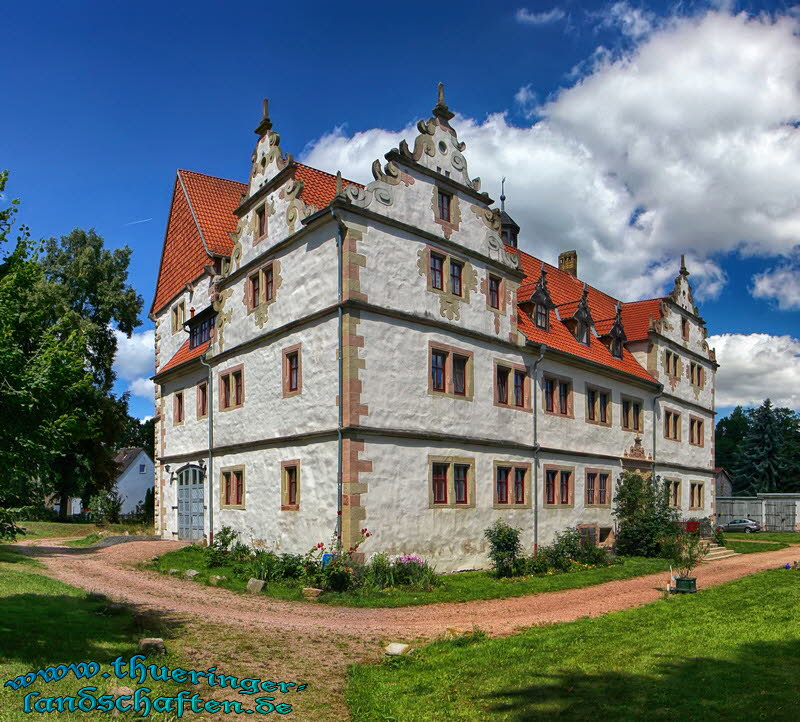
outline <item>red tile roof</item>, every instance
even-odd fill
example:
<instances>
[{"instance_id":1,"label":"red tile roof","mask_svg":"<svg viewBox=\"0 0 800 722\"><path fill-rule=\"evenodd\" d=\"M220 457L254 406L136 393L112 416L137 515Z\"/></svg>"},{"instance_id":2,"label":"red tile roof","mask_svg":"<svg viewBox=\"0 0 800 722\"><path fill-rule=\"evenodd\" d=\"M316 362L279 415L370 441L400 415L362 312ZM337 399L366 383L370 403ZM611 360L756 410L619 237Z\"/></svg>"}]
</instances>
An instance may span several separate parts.
<instances>
[{"instance_id":1,"label":"red tile roof","mask_svg":"<svg viewBox=\"0 0 800 722\"><path fill-rule=\"evenodd\" d=\"M234 244L229 235L236 230L237 218L233 212L240 206L242 195L248 193L248 185L237 182L184 170L178 170L153 304L151 311L158 312L187 284L200 276L205 265L213 262L215 256L229 256ZM293 177L305 184L300 197L305 203L314 205L319 210L329 205L336 193L336 176L294 162ZM344 186L360 185L348 180L343 180Z\"/></svg>"},{"instance_id":2,"label":"red tile roof","mask_svg":"<svg viewBox=\"0 0 800 722\"><path fill-rule=\"evenodd\" d=\"M161 368L156 372L159 374L188 362L204 354L210 345L210 340L192 349L189 348L189 340L188 338L173 357Z\"/></svg>"},{"instance_id":3,"label":"red tile roof","mask_svg":"<svg viewBox=\"0 0 800 722\"><path fill-rule=\"evenodd\" d=\"M622 304L622 319L628 340L638 340L647 338L649 328L650 318L651 314L654 320L660 319L662 315L660 308L663 298L657 298Z\"/></svg>"},{"instance_id":4,"label":"red tile roof","mask_svg":"<svg viewBox=\"0 0 800 722\"><path fill-rule=\"evenodd\" d=\"M621 359L615 358L605 344L593 337L588 347L578 342L566 326L556 316L555 310L550 312L550 330L546 332L537 328L528 314L520 308L518 315L519 328L529 340L603 365L649 381L656 381L636 360L626 348ZM558 308L559 316L563 319L572 318L583 291L584 282L553 266L545 264L547 286L553 302ZM612 327L618 300L586 284L589 306L598 334L605 333ZM506 246L506 250L517 255L525 277L518 292L518 303L527 301L534 289L541 273L542 261L520 250ZM625 307L637 304L621 304L624 327L629 340L639 336L632 336L625 321ZM639 304L660 304L661 298ZM639 334L639 329L636 325L634 332Z\"/></svg>"}]
</instances>

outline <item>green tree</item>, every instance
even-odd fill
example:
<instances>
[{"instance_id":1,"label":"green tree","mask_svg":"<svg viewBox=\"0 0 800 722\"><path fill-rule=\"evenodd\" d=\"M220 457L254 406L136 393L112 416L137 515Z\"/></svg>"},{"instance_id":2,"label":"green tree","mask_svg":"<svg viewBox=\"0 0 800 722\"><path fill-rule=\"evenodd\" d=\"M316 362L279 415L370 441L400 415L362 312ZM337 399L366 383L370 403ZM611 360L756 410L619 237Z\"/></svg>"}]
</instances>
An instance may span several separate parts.
<instances>
[{"instance_id":1,"label":"green tree","mask_svg":"<svg viewBox=\"0 0 800 722\"><path fill-rule=\"evenodd\" d=\"M650 557L660 556L665 539L675 534L679 519L677 511L669 505L668 490L658 477L646 476L637 471L626 470L622 474L615 491L615 506L613 512L619 526L616 547L619 554Z\"/></svg>"},{"instance_id":2,"label":"green tree","mask_svg":"<svg viewBox=\"0 0 800 722\"><path fill-rule=\"evenodd\" d=\"M715 440L715 465L723 467L730 472L736 466L740 449L750 427L749 410L745 411L741 406L736 406L729 416L719 421L716 427Z\"/></svg>"},{"instance_id":3,"label":"green tree","mask_svg":"<svg viewBox=\"0 0 800 722\"><path fill-rule=\"evenodd\" d=\"M761 405L750 413L750 427L742 443L740 452L733 470L734 493L742 495L753 495L759 493L773 493L781 491L782 483L787 472L784 452L786 428L768 398Z\"/></svg>"},{"instance_id":4,"label":"green tree","mask_svg":"<svg viewBox=\"0 0 800 722\"><path fill-rule=\"evenodd\" d=\"M73 401L92 389L92 378L85 365L89 346L84 330L75 318L61 317L54 313L54 292L37 260L38 247L31 242L27 227L19 226L12 251L6 248L13 234L18 201L13 201L6 208L0 209L0 247L6 254L0 262L0 450L0 502L4 505L21 505L42 501L47 489L46 477L53 461L68 448L75 434L80 434L84 415ZM6 188L7 171L0 174L0 194Z\"/></svg>"}]
</instances>

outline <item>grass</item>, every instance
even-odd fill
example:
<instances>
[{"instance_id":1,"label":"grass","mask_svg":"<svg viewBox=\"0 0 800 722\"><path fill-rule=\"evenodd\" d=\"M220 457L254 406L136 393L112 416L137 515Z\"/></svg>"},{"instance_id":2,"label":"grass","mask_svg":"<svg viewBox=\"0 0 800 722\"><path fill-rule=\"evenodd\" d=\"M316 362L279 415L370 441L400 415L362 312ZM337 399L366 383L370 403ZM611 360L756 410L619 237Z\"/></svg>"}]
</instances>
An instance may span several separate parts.
<instances>
[{"instance_id":1,"label":"grass","mask_svg":"<svg viewBox=\"0 0 800 722\"><path fill-rule=\"evenodd\" d=\"M788 547L790 545L783 543L763 543L743 541L733 541L726 539L724 546L732 551L743 554L777 551Z\"/></svg>"},{"instance_id":2,"label":"grass","mask_svg":"<svg viewBox=\"0 0 800 722\"><path fill-rule=\"evenodd\" d=\"M431 644L409 657L390 659L378 665L353 665L346 694L353 722L388 720L419 722L438 720L530 720L547 719L584 720L588 717L617 720L717 720L740 719L797 720L797 681L800 676L800 572L774 570L748 577L692 595L680 596L593 619L585 618L571 623L534 628L513 637L485 640L478 636Z\"/></svg>"},{"instance_id":3,"label":"grass","mask_svg":"<svg viewBox=\"0 0 800 722\"><path fill-rule=\"evenodd\" d=\"M462 602L524 596L578 588L665 571L670 567L667 560L632 557L621 560L621 564L567 573L498 580L491 573L480 571L441 575L441 585L428 591L399 588L380 590L364 590L342 593L323 593L317 601L334 606L381 608L411 606L447 602ZM147 563L142 567L166 573L171 569L182 571L193 569L200 573L196 580L207 584L211 575L227 577L218 585L241 593L246 587L247 575L238 575L234 566L207 568L201 547L190 546L161 555L157 562ZM290 600L302 600L301 584L268 584L263 592L270 596Z\"/></svg>"},{"instance_id":4,"label":"grass","mask_svg":"<svg viewBox=\"0 0 800 722\"><path fill-rule=\"evenodd\" d=\"M33 521L22 521L17 523L26 530L25 534L19 536L17 540L22 542L33 539L52 538L67 538L72 537L84 539L94 536L94 541L100 538L97 525L90 523L40 522ZM112 524L103 528L112 534L123 534L127 531L132 535L153 535L153 526L148 527L140 524ZM86 542L82 544L70 544L70 546L85 546L93 542Z\"/></svg>"},{"instance_id":5,"label":"grass","mask_svg":"<svg viewBox=\"0 0 800 722\"><path fill-rule=\"evenodd\" d=\"M144 636L168 636L168 631L154 620L141 616L134 617L128 609L109 608L106 600L90 597L84 591L48 578L39 572L40 563L21 554L12 546L0 547L0 676L3 681L52 665L95 661L104 666L121 655L125 658L137 653L136 640ZM21 709L26 693L35 691L46 697L65 695L74 696L80 688L90 685L98 688L97 695L103 694L113 687L123 685L137 687L133 680L119 680L112 674L110 678L77 679L70 674L61 680L46 683L39 680L29 687L16 690L6 686L0 687L0 722L9 722L29 718ZM173 695L190 685L149 681L145 684L153 689L152 697L160 694ZM171 653L156 661L172 668L179 666L192 667ZM79 713L81 720L109 720L109 714L97 711ZM153 720L167 720L173 717L154 713Z\"/></svg>"},{"instance_id":6,"label":"grass","mask_svg":"<svg viewBox=\"0 0 800 722\"><path fill-rule=\"evenodd\" d=\"M800 533L780 533L760 532L758 533L725 533L724 536L726 540L759 542L760 541L779 542L787 544L800 544Z\"/></svg>"},{"instance_id":7,"label":"grass","mask_svg":"<svg viewBox=\"0 0 800 722\"><path fill-rule=\"evenodd\" d=\"M104 537L100 533L95 531L84 537L70 540L65 542L65 546L76 548L80 548L87 547L99 541Z\"/></svg>"}]
</instances>

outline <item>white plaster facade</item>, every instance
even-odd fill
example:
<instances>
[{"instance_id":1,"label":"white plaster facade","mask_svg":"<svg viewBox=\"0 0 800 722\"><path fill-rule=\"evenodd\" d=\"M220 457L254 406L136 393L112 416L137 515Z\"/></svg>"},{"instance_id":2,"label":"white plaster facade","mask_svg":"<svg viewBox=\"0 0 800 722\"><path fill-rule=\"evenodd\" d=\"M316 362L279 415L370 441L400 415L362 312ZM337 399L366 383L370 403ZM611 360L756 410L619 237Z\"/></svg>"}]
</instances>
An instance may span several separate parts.
<instances>
[{"instance_id":1,"label":"white plaster facade","mask_svg":"<svg viewBox=\"0 0 800 722\"><path fill-rule=\"evenodd\" d=\"M613 539L612 488L604 505L586 504L586 473L608 473L611 488L624 467L641 468L680 483L679 509L686 520L713 514L714 359L684 271L641 337L627 341L625 358L642 372L634 374L596 359L608 354L603 336L594 329L586 353L570 353L541 333L533 340L520 330L519 287L537 281L521 269L521 254L500 242L501 216L466 170L463 148L449 122L451 115L440 97L432 118L421 122L413 150L403 144L373 166L374 182L363 188L297 165L281 150L267 113L259 127L250 186L235 213L239 218L230 255L154 313L157 326L156 526L165 538L178 538L178 472L189 465L212 466L204 484L203 533L231 525L249 542L299 554L340 531L344 547L354 543L364 526L373 532L361 551L422 554L444 572L487 565L484 529L499 517L520 528L527 549L546 543L567 526L591 525L605 542ZM171 310L179 302L201 314L210 304L217 316L204 367L198 356L162 371L187 340L186 330L171 331ZM463 396L431 390L431 349L467 356L467 391ZM448 504L436 504L432 492L432 464L469 465L466 503L454 504L452 477ZM526 391L522 409L496 403L496 364L524 372ZM430 254L463 264L461 297L431 286ZM520 505L496 503L497 465L524 470L524 500ZM570 415L560 416L544 409L545 379L552 376L570 383ZM549 466L572 473L569 502L548 506L544 478ZM221 409L220 378L230 369L242 369L244 396L239 408ZM222 502L225 469L243 469L243 499L228 509ZM587 388L609 394L606 423L588 420ZM299 462L299 503L286 504L282 464ZM622 397L640 402L643 426L637 432L622 428ZM285 349L299 349L300 389L287 393ZM267 300L261 275L259 303L252 302L250 277L269 266L273 272L273 298ZM664 437L664 410L680 414L680 441ZM197 387L210 381L210 415L198 418ZM702 444L689 443L689 417L702 420ZM450 222L440 218L436 199L441 191L450 197ZM666 370L665 350L678 355L680 370L677 377ZM489 276L499 282L498 309L490 307ZM321 187L334 188L321 209L312 204ZM704 367L702 384L691 382L690 362ZM183 420L175 419L175 393L184 392ZM266 217L266 234L256 239L260 212ZM563 323L557 308L551 311L552 324ZM209 424L213 425L213 453L209 455Z\"/></svg>"}]
</instances>

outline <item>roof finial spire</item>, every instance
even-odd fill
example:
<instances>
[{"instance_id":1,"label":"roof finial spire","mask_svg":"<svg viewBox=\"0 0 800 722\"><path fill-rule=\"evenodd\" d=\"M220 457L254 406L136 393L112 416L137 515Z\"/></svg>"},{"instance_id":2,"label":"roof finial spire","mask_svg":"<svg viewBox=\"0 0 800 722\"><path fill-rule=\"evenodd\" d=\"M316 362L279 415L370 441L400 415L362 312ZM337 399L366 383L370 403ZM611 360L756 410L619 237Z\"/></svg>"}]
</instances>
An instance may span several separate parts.
<instances>
[{"instance_id":1,"label":"roof finial spire","mask_svg":"<svg viewBox=\"0 0 800 722\"><path fill-rule=\"evenodd\" d=\"M434 116L443 120L446 122L453 118L455 114L451 112L445 102L444 87L443 82L439 82L438 86L437 103L432 112Z\"/></svg>"},{"instance_id":2,"label":"roof finial spire","mask_svg":"<svg viewBox=\"0 0 800 722\"><path fill-rule=\"evenodd\" d=\"M255 130L256 135L262 136L273 127L269 115L268 97L263 99L263 105L262 118L258 126Z\"/></svg>"},{"instance_id":3,"label":"roof finial spire","mask_svg":"<svg viewBox=\"0 0 800 722\"><path fill-rule=\"evenodd\" d=\"M680 274L684 276L688 276L689 274L685 264L685 258L684 254L681 254L681 261Z\"/></svg>"},{"instance_id":4,"label":"roof finial spire","mask_svg":"<svg viewBox=\"0 0 800 722\"><path fill-rule=\"evenodd\" d=\"M505 203L506 197L504 193L504 186L506 179L504 176L501 181L501 193L500 197L501 205L501 211L505 211Z\"/></svg>"}]
</instances>

